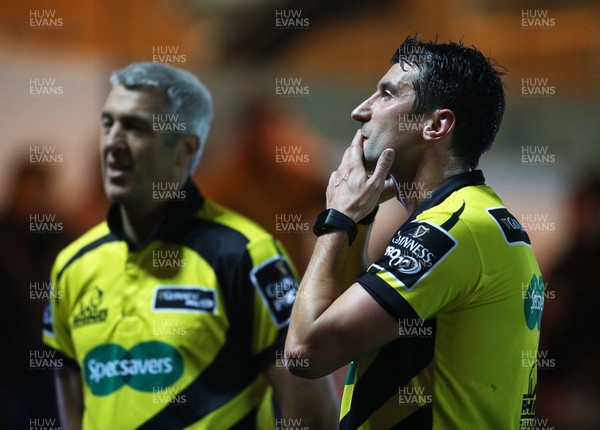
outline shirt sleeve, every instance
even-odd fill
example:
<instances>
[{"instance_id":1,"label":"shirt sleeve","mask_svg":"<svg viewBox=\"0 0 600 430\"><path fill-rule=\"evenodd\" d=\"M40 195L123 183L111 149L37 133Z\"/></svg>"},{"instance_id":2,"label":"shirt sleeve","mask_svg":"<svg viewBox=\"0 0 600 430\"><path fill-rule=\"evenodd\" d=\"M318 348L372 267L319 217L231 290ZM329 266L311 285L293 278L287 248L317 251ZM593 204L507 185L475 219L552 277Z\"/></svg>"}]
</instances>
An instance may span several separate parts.
<instances>
[{"instance_id":1,"label":"shirt sleeve","mask_svg":"<svg viewBox=\"0 0 600 430\"><path fill-rule=\"evenodd\" d=\"M298 279L293 265L282 246L273 237L269 237L250 244L248 250L252 263L252 267L249 272L249 279L254 291L253 328L251 349L253 354L263 367L275 361L279 354L283 355L283 350L292 308L298 287Z\"/></svg>"},{"instance_id":2,"label":"shirt sleeve","mask_svg":"<svg viewBox=\"0 0 600 430\"><path fill-rule=\"evenodd\" d=\"M42 339L44 344L58 351L67 358L74 361L76 360L76 355L72 340L69 322L69 312L68 297L66 289L66 281L65 277L58 279L57 273L59 269L56 262L51 273L51 290L49 300L46 305L43 317L43 326Z\"/></svg>"},{"instance_id":3,"label":"shirt sleeve","mask_svg":"<svg viewBox=\"0 0 600 430\"><path fill-rule=\"evenodd\" d=\"M468 301L470 296L475 292L481 278L481 263L478 251L470 232L463 222L454 214L446 214L444 220L438 215L415 220L402 226L390 241L382 257L371 266L366 273L359 278L358 282L387 312L400 321L406 318L417 318L424 320L434 318L441 313L459 306Z\"/></svg>"}]
</instances>

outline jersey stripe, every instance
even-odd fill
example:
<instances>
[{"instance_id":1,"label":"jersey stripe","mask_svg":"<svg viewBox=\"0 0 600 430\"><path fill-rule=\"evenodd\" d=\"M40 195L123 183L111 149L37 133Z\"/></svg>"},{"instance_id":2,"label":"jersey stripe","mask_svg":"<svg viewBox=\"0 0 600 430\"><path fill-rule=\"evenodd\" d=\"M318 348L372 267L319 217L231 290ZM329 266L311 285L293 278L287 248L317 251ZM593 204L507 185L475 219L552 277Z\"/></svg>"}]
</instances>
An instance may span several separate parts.
<instances>
[{"instance_id":1,"label":"jersey stripe","mask_svg":"<svg viewBox=\"0 0 600 430\"><path fill-rule=\"evenodd\" d=\"M431 403L420 408L415 412L401 422L391 428L390 430L422 430L431 429L433 424L433 409Z\"/></svg>"},{"instance_id":2,"label":"jersey stripe","mask_svg":"<svg viewBox=\"0 0 600 430\"><path fill-rule=\"evenodd\" d=\"M435 339L435 329L436 319L425 321L425 327L432 327L432 333L425 341L423 338L401 337L381 349L374 360L355 383L354 393L350 410L340 421L340 429L349 429L358 427L369 418L371 414L388 401L390 397L398 395L399 389L407 385L409 381L423 371L433 358ZM360 368L360 359L357 364Z\"/></svg>"},{"instance_id":3,"label":"jersey stripe","mask_svg":"<svg viewBox=\"0 0 600 430\"><path fill-rule=\"evenodd\" d=\"M253 288L249 285L245 288L234 288L244 281L236 278L242 277L251 270L252 266L251 258L246 251L242 264L238 261L231 261L230 255L238 255L238 253L229 253L224 248L223 243L233 251L237 249L245 249L248 242L247 238L238 231L230 227L214 222L196 219L192 222L193 227L185 231L189 232L179 239L182 244L190 248L210 264L216 275L225 299L226 312L231 325L236 327L235 332L228 333L232 342L242 350L250 350L253 328L253 317L254 299ZM231 270L232 267L238 267L237 271Z\"/></svg>"},{"instance_id":4,"label":"jersey stripe","mask_svg":"<svg viewBox=\"0 0 600 430\"><path fill-rule=\"evenodd\" d=\"M465 208L466 204L464 201L463 204L460 209L453 213L449 219L440 226L443 229L449 232L452 227L454 227L458 221L460 216L463 212Z\"/></svg>"},{"instance_id":5,"label":"jersey stripe","mask_svg":"<svg viewBox=\"0 0 600 430\"><path fill-rule=\"evenodd\" d=\"M240 359L240 350L232 343L228 332L228 337L224 346L211 364L187 387L180 393L186 397L189 407L182 407L171 403L139 428L141 429L182 428L191 425L229 402L252 383L259 376L259 370L250 356L245 360Z\"/></svg>"},{"instance_id":6,"label":"jersey stripe","mask_svg":"<svg viewBox=\"0 0 600 430\"><path fill-rule=\"evenodd\" d=\"M116 236L110 233L96 240L81 248L63 267L58 273L56 279L57 283L66 269L73 263L78 259L87 253L103 245L104 244L119 240Z\"/></svg>"},{"instance_id":7,"label":"jersey stripe","mask_svg":"<svg viewBox=\"0 0 600 430\"><path fill-rule=\"evenodd\" d=\"M255 428L257 419L257 415L258 411L257 408L254 408L244 417L239 421L232 426L229 430L246 430Z\"/></svg>"},{"instance_id":8,"label":"jersey stripe","mask_svg":"<svg viewBox=\"0 0 600 430\"><path fill-rule=\"evenodd\" d=\"M433 193L430 198L425 200L418 206L405 223L406 224L410 223L422 213L434 207L444 201L452 193L464 187L471 186L485 185L485 180L483 174L480 170L476 170L460 174L453 177L447 181L437 189Z\"/></svg>"},{"instance_id":9,"label":"jersey stripe","mask_svg":"<svg viewBox=\"0 0 600 430\"><path fill-rule=\"evenodd\" d=\"M394 319L399 320L400 318L421 319L415 311L409 303L400 295L386 282L374 273L381 269L378 266L374 265L367 274L363 275L358 282ZM366 282L374 284L371 286Z\"/></svg>"}]
</instances>

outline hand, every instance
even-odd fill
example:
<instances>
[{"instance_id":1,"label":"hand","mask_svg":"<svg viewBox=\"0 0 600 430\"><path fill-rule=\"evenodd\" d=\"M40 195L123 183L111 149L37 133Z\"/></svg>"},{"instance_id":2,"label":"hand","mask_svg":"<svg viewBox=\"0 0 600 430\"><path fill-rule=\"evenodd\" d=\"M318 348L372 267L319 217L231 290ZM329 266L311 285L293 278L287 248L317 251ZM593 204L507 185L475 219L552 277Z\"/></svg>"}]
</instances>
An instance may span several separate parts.
<instances>
[{"instance_id":1,"label":"hand","mask_svg":"<svg viewBox=\"0 0 600 430\"><path fill-rule=\"evenodd\" d=\"M369 175L364 166L363 151L363 137L359 130L355 135L350 146L346 149L340 165L336 171L332 173L326 193L327 199L327 208L333 208L343 213L357 221L365 217L380 201L384 201L392 197L394 187L390 179L386 180L392 165L395 155L394 150L389 148L384 150L378 160L374 172ZM385 195L381 193L386 189Z\"/></svg>"}]
</instances>

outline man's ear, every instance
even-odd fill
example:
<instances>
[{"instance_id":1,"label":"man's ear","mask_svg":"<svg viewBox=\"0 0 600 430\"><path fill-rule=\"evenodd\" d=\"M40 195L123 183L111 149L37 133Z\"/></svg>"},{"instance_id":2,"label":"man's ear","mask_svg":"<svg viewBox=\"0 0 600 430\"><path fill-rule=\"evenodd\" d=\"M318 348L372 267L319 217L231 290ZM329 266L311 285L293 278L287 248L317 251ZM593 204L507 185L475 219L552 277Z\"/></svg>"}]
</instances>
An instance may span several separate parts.
<instances>
[{"instance_id":1,"label":"man's ear","mask_svg":"<svg viewBox=\"0 0 600 430\"><path fill-rule=\"evenodd\" d=\"M182 167L187 168L193 160L195 155L198 150L200 145L198 136L187 135L181 138L178 143L177 147L176 162L178 167Z\"/></svg>"},{"instance_id":2,"label":"man's ear","mask_svg":"<svg viewBox=\"0 0 600 430\"><path fill-rule=\"evenodd\" d=\"M456 119L452 110L446 109L439 109L434 111L426 121L423 130L423 138L426 140L439 140L449 135L454 130Z\"/></svg>"}]
</instances>

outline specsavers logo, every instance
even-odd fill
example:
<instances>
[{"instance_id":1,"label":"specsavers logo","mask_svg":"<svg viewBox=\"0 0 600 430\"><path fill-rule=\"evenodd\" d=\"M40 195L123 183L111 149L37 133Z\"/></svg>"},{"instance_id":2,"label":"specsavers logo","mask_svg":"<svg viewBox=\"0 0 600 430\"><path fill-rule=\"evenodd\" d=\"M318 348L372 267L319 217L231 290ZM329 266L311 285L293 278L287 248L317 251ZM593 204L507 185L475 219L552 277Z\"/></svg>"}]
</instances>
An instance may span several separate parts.
<instances>
[{"instance_id":1,"label":"specsavers logo","mask_svg":"<svg viewBox=\"0 0 600 430\"><path fill-rule=\"evenodd\" d=\"M86 382L92 393L98 396L108 395L127 385L136 390L146 392L152 392L153 388L160 387L167 387L173 384L183 374L183 360L179 352L169 344L158 341L141 342L128 351L118 344L103 344L91 350L84 359L84 369Z\"/></svg>"},{"instance_id":2,"label":"specsavers logo","mask_svg":"<svg viewBox=\"0 0 600 430\"><path fill-rule=\"evenodd\" d=\"M527 326L530 330L534 330L536 327L539 332L541 325L542 312L544 307L544 284L541 274L539 277L534 274L531 280L527 290L524 302L524 313Z\"/></svg>"}]
</instances>

